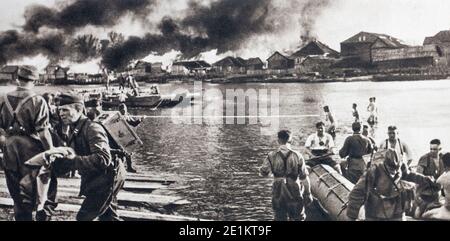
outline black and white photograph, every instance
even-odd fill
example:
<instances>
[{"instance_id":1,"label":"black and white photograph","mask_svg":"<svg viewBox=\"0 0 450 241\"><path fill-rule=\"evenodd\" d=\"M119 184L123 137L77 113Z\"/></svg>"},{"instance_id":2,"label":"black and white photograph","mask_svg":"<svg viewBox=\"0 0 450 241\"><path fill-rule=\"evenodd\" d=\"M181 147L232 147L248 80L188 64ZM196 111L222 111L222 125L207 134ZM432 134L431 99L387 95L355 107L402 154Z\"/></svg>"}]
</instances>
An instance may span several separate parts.
<instances>
[{"instance_id":1,"label":"black and white photograph","mask_svg":"<svg viewBox=\"0 0 450 241\"><path fill-rule=\"evenodd\" d=\"M450 90L450 2L444 0L93 0L18 0L0 2L0 221L168 221L179 221L176 235L183 237L228 235L265 237L274 231L276 221L413 221L450 220L450 102L447 95ZM201 227L209 221L263 221L264 226L225 226L220 230Z\"/></svg>"}]
</instances>

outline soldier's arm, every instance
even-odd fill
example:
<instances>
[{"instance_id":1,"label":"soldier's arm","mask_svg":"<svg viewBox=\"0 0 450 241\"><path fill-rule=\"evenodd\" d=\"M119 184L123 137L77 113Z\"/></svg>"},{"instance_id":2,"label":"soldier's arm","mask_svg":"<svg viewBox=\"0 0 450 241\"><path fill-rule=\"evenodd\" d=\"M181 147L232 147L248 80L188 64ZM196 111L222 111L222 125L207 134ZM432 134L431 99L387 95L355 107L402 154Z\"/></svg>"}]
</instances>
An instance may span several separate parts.
<instances>
[{"instance_id":1,"label":"soldier's arm","mask_svg":"<svg viewBox=\"0 0 450 241\"><path fill-rule=\"evenodd\" d=\"M407 181L416 183L417 184L428 184L432 185L434 183L432 179L431 178L419 173L411 171L405 163L404 162L401 168L402 172L403 172L402 179Z\"/></svg>"},{"instance_id":2,"label":"soldier's arm","mask_svg":"<svg viewBox=\"0 0 450 241\"><path fill-rule=\"evenodd\" d=\"M298 172L299 174L299 179L301 180L304 187L305 188L304 193L303 195L307 195L311 194L311 187L310 182L308 169L307 169L304 158L300 155L299 157L300 159L300 163Z\"/></svg>"},{"instance_id":3,"label":"soldier's arm","mask_svg":"<svg viewBox=\"0 0 450 241\"><path fill-rule=\"evenodd\" d=\"M339 156L342 158L346 158L344 157L348 156L349 143L349 139L347 139L349 138L345 139L343 147L341 148L339 152Z\"/></svg>"},{"instance_id":4,"label":"soldier's arm","mask_svg":"<svg viewBox=\"0 0 450 241\"><path fill-rule=\"evenodd\" d=\"M405 152L407 156L407 160L408 166L412 161L412 153L409 147L404 143L402 143L404 153Z\"/></svg>"},{"instance_id":5,"label":"soldier's arm","mask_svg":"<svg viewBox=\"0 0 450 241\"><path fill-rule=\"evenodd\" d=\"M112 158L110 153L110 149L108 141L107 135L104 129L100 124L96 123L90 123L90 126L88 128L88 137L87 135L90 150L91 154L87 156L75 156L75 168L83 170L104 170L108 167L112 165Z\"/></svg>"},{"instance_id":6,"label":"soldier's arm","mask_svg":"<svg viewBox=\"0 0 450 241\"><path fill-rule=\"evenodd\" d=\"M44 99L43 98L39 98L38 100L36 110L37 108L37 114L35 119L35 123L34 123L37 134L41 141L43 145L45 150L49 150L52 146L53 148L53 143L51 134L49 130L50 126L50 116L48 107Z\"/></svg>"},{"instance_id":7,"label":"soldier's arm","mask_svg":"<svg viewBox=\"0 0 450 241\"><path fill-rule=\"evenodd\" d=\"M264 160L262 166L259 168L259 172L260 176L265 177L269 175L271 171L271 167L269 161L269 156L267 156Z\"/></svg>"},{"instance_id":8,"label":"soldier's arm","mask_svg":"<svg viewBox=\"0 0 450 241\"><path fill-rule=\"evenodd\" d=\"M367 171L366 171L356 184L349 194L349 198L347 210L347 216L352 219L357 219L359 214L360 209L364 204L366 199L367 193L367 179L369 179L371 175L373 168L371 168Z\"/></svg>"},{"instance_id":9,"label":"soldier's arm","mask_svg":"<svg viewBox=\"0 0 450 241\"><path fill-rule=\"evenodd\" d=\"M418 164L416 168L416 173L423 174L424 174L426 164L427 164L426 156L422 156L419 160Z\"/></svg>"}]
</instances>

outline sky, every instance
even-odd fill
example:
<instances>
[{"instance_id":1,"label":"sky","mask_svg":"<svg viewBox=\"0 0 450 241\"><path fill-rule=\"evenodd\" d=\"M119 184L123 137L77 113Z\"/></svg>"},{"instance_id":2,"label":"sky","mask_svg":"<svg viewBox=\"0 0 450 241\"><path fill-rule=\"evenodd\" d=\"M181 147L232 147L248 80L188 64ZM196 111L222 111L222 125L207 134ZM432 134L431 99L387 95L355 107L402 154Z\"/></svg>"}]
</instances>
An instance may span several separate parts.
<instances>
[{"instance_id":1,"label":"sky","mask_svg":"<svg viewBox=\"0 0 450 241\"><path fill-rule=\"evenodd\" d=\"M361 31L384 33L403 40L406 44L415 45L421 45L426 36L431 36L442 30L450 30L450 1L445 0L331 0L329 5L317 14L313 31L319 40L340 52L340 43L346 39ZM276 50L282 51L295 49L300 43L299 38L301 30L299 20L294 17L287 22L282 22L284 30L274 35L252 37L243 47L240 51L216 56L214 51L204 54L213 60L229 54L239 55L246 58L257 56L266 59L270 53ZM37 3L52 6L58 4L59 0L16 0L14 1L0 1L0 31L16 28L24 22L23 14L26 6ZM166 0L166 4L155 10L156 14L150 15L156 22L163 16L180 14L187 6L187 0ZM125 18L113 29L126 35L142 35L143 29L148 27L129 18ZM94 32L105 38L110 29L100 29L86 28L85 32ZM293 6L283 6L282 11L289 11ZM285 4L285 0L272 0L278 4ZM42 56L33 58L35 62L41 62ZM173 52L167 56L177 56ZM149 55L148 60L153 60ZM292 0L291 4L298 0Z\"/></svg>"}]
</instances>

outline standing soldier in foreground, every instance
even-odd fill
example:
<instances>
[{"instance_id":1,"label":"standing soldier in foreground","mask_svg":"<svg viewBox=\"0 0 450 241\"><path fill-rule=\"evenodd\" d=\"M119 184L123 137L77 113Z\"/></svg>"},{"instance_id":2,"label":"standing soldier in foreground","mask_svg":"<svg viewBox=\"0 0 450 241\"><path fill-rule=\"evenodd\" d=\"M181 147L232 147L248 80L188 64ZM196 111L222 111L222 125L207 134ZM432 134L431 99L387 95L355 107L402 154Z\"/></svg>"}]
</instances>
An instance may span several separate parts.
<instances>
[{"instance_id":1,"label":"standing soldier in foreground","mask_svg":"<svg viewBox=\"0 0 450 241\"><path fill-rule=\"evenodd\" d=\"M119 111L122 116L130 126L135 127L136 127L142 122L143 118L137 118L130 116L127 110L127 106L123 103L119 105ZM128 154L130 155L125 155L125 159L127 164L127 172L136 173L137 171L133 168L132 163L132 153Z\"/></svg>"},{"instance_id":2,"label":"standing soldier in foreground","mask_svg":"<svg viewBox=\"0 0 450 241\"><path fill-rule=\"evenodd\" d=\"M444 173L445 169L442 157L443 157L441 145L440 139L434 139L430 141L430 151L426 154L422 156L419 160L416 170L416 172L424 175L432 177L436 180ZM415 216L418 218L427 210L437 206L439 206L439 189L436 189L427 185L417 185L416 190L415 205L416 209L415 212Z\"/></svg>"},{"instance_id":3,"label":"standing soldier in foreground","mask_svg":"<svg viewBox=\"0 0 450 241\"><path fill-rule=\"evenodd\" d=\"M4 166L7 185L10 194L14 202L14 208L15 220L20 221L32 221L32 213L36 203L36 177L39 169L27 167L24 163L29 159L37 154L50 149L53 145L51 135L49 131L50 126L49 111L48 106L43 97L39 96L32 91L34 84L33 82L37 79L35 69L28 66L22 66L18 68L17 81L17 89L4 96L0 108L0 128L6 132L5 144L3 148L4 158ZM49 220L56 206L55 199L56 197L56 185L50 185L49 193L54 193L55 195L49 195L49 199L44 203L39 205L36 215L36 220L41 221Z\"/></svg>"},{"instance_id":4,"label":"standing soldier in foreground","mask_svg":"<svg viewBox=\"0 0 450 241\"><path fill-rule=\"evenodd\" d=\"M58 108L62 122L70 128L70 134L65 141L74 150L74 154L63 161L67 169L75 168L79 173L81 177L80 195L86 196L77 215L77 220L82 221L91 221L98 217L100 221L115 221L120 219L116 211L116 197L118 193L123 186L125 178L124 176L125 172L122 162L112 158L110 151L111 151L107 133L103 126L98 123L92 121L83 114L85 109L83 101L81 97L75 94L62 94L60 97L60 104Z\"/></svg>"},{"instance_id":5,"label":"standing soldier in foreground","mask_svg":"<svg viewBox=\"0 0 450 241\"><path fill-rule=\"evenodd\" d=\"M356 184L350 193L347 211L347 216L352 219L357 219L360 209L364 204L365 212L365 219L368 221L400 221L405 220L405 212L409 211L412 194L408 189L408 184L403 181L413 182L426 185L435 186L431 178L410 171L395 150L389 149L386 153L385 160L381 163L373 163Z\"/></svg>"},{"instance_id":6,"label":"standing soldier in foreground","mask_svg":"<svg viewBox=\"0 0 450 241\"><path fill-rule=\"evenodd\" d=\"M310 192L310 183L304 159L301 154L292 150L289 143L291 138L291 132L287 130L278 131L278 142L280 146L277 151L270 152L264 161L259 173L263 176L267 176L272 172L274 179L272 190L272 205L275 215L275 221L287 221L288 219L298 221L304 220L306 218L305 213L305 204L308 204L312 202L312 196ZM301 179L303 185L300 184L298 179Z\"/></svg>"}]
</instances>

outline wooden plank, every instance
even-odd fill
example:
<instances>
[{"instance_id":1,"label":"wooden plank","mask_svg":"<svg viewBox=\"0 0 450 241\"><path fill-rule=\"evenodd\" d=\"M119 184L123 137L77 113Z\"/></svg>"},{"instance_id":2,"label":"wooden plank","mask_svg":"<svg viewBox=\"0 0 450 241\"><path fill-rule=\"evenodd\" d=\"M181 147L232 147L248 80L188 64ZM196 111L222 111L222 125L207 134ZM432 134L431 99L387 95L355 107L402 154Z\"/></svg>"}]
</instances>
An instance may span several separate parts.
<instances>
[{"instance_id":1,"label":"wooden plank","mask_svg":"<svg viewBox=\"0 0 450 241\"><path fill-rule=\"evenodd\" d=\"M128 182L126 181L124 185L123 190L135 192L151 192L158 189L166 189L169 187L166 185L164 185L160 183L146 183L132 182ZM75 187L79 188L80 186L80 182L81 182L79 178L67 179L69 178L58 178L58 187ZM6 186L6 181L4 178L0 178L0 185L2 185Z\"/></svg>"},{"instance_id":2,"label":"wooden plank","mask_svg":"<svg viewBox=\"0 0 450 241\"><path fill-rule=\"evenodd\" d=\"M172 209L177 206L190 204L190 202L177 196L171 196L148 194L140 194L123 191L120 191L117 197L119 205L122 205L140 207L146 204L151 205L155 205L160 206L167 209ZM67 199L71 198L76 199L83 199L78 196L79 190L74 188L58 187L57 197ZM6 187L0 186L0 193L4 193L9 195L9 191Z\"/></svg>"},{"instance_id":3,"label":"wooden plank","mask_svg":"<svg viewBox=\"0 0 450 241\"><path fill-rule=\"evenodd\" d=\"M159 183L160 183L164 185L168 185L172 184L176 182L175 178L170 177L166 177L158 175L147 175L143 174L141 175L137 175L129 173L127 173L126 177L126 181L137 182ZM4 173L1 169L0 172L0 176L4 177ZM65 177L61 177L57 179L62 179ZM72 179L76 179L78 178L74 178Z\"/></svg>"},{"instance_id":4,"label":"wooden plank","mask_svg":"<svg viewBox=\"0 0 450 241\"><path fill-rule=\"evenodd\" d=\"M173 179L158 177L152 177L134 176L128 176L128 174L127 173L126 181L141 182L153 182L160 183L165 185L169 185L174 183L177 182Z\"/></svg>"},{"instance_id":5,"label":"wooden plank","mask_svg":"<svg viewBox=\"0 0 450 241\"><path fill-rule=\"evenodd\" d=\"M163 214L152 212L141 212L125 210L118 210L118 214L125 220L148 221L154 221L158 220L165 221L206 221L206 220L189 217L175 215L171 215ZM74 204L59 204L55 210L66 212L78 212L81 206ZM13 208L13 200L9 198L0 198L0 207L7 208Z\"/></svg>"}]
</instances>

